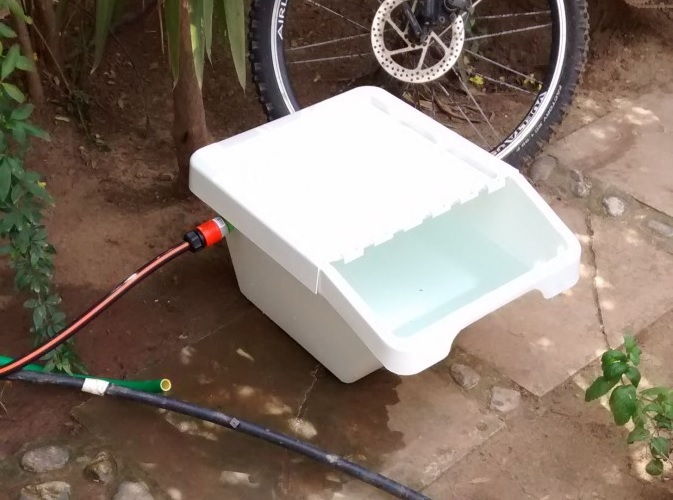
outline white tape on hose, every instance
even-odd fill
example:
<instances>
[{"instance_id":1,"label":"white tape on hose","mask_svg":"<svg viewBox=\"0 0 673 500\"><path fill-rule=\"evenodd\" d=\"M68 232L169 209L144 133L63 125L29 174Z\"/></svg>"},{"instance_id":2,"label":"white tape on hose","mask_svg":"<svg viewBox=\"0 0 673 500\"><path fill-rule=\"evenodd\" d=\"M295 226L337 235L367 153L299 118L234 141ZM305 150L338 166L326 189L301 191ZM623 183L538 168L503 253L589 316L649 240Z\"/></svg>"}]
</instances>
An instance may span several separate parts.
<instances>
[{"instance_id":1,"label":"white tape on hose","mask_svg":"<svg viewBox=\"0 0 673 500\"><path fill-rule=\"evenodd\" d=\"M109 385L109 382L102 380L98 379L86 378L84 381L81 391L85 392L100 396L104 395Z\"/></svg>"}]
</instances>

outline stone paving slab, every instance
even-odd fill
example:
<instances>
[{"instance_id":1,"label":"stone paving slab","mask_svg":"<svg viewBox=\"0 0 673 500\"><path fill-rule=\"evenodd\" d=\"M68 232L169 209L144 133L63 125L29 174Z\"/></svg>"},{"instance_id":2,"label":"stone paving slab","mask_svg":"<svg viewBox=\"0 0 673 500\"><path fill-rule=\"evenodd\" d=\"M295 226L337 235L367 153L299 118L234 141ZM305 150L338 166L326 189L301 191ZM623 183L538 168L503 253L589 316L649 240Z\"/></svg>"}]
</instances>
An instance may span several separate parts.
<instances>
[{"instance_id":1,"label":"stone paving slab","mask_svg":"<svg viewBox=\"0 0 673 500\"><path fill-rule=\"evenodd\" d=\"M471 354L491 363L505 375L532 393L540 396L550 391L588 363L604 350L605 342L599 323L593 289L594 271L585 216L583 209L557 200L551 200L552 207L579 238L583 247L580 281L574 288L550 300L544 299L539 292L535 291L491 314L464 330L457 338L457 345Z\"/></svg>"},{"instance_id":2,"label":"stone paving slab","mask_svg":"<svg viewBox=\"0 0 673 500\"><path fill-rule=\"evenodd\" d=\"M188 348L150 371L155 376L169 376L174 382L174 396L206 405L302 438L418 488L428 485L469 451L483 442L503 426L501 419L436 371L427 371L417 376L401 378L383 370L351 385L341 384L264 315L255 310L230 323L221 331ZM113 400L93 399L75 410L75 417L92 433L111 443L131 461L145 465L147 473L163 491L181 492L183 500L209 498L253 499L284 498L345 498L375 498L374 489L352 483L327 468L263 442L182 417Z\"/></svg>"},{"instance_id":3,"label":"stone paving slab","mask_svg":"<svg viewBox=\"0 0 673 500\"><path fill-rule=\"evenodd\" d=\"M636 332L645 327L673 308L673 256L657 247L645 232L639 231L622 219L592 215L592 226L594 234L593 243L597 267L596 284L606 336L611 347L616 347L622 344L624 333L629 330Z\"/></svg>"},{"instance_id":4,"label":"stone paving slab","mask_svg":"<svg viewBox=\"0 0 673 500\"><path fill-rule=\"evenodd\" d=\"M597 360L577 375L541 398L524 398L522 406L514 418L508 418L506 429L473 451L423 492L432 498L439 500L579 500L600 499L623 500L667 500L671 498L671 483L642 477L635 473L631 453L634 448L626 445L627 430L614 425L608 410L598 402L586 403L584 399L584 388L600 371L600 362ZM640 367L648 368L644 359Z\"/></svg>"},{"instance_id":5,"label":"stone paving slab","mask_svg":"<svg viewBox=\"0 0 673 500\"><path fill-rule=\"evenodd\" d=\"M671 162L673 155L673 94L659 92L644 95L633 103L626 103L617 110L569 135L545 149L546 153L556 157L562 166L583 171L633 196L641 202L669 216L673 216L673 170Z\"/></svg>"}]
</instances>

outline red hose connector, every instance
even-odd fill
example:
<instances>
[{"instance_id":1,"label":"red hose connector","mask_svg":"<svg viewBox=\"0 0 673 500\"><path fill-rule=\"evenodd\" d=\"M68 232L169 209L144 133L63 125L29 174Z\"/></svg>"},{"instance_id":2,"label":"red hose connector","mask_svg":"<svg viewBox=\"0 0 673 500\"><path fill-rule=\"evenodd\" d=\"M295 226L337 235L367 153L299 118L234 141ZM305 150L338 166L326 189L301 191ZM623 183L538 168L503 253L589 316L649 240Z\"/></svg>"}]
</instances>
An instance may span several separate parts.
<instances>
[{"instance_id":1,"label":"red hose connector","mask_svg":"<svg viewBox=\"0 0 673 500\"><path fill-rule=\"evenodd\" d=\"M191 251L195 252L207 247L211 246L219 242L228 234L229 230L225 221L220 217L216 217L199 225L193 230L185 234L184 241L189 243Z\"/></svg>"}]
</instances>

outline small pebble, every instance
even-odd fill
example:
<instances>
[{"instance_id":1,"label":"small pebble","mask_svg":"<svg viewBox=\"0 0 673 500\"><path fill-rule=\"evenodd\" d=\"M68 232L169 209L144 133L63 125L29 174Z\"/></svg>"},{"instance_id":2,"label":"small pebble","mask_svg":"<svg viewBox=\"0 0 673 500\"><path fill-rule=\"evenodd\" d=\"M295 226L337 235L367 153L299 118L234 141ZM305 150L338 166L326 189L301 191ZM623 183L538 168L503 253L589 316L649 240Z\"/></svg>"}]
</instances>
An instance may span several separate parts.
<instances>
[{"instance_id":1,"label":"small pebble","mask_svg":"<svg viewBox=\"0 0 673 500\"><path fill-rule=\"evenodd\" d=\"M117 464L111 454L106 451L102 451L84 467L84 476L92 481L100 483L107 484L114 480L117 470Z\"/></svg>"},{"instance_id":2,"label":"small pebble","mask_svg":"<svg viewBox=\"0 0 673 500\"><path fill-rule=\"evenodd\" d=\"M519 406L521 399L521 395L518 391L500 387L492 387L491 394L490 408L504 413L510 412Z\"/></svg>"},{"instance_id":3,"label":"small pebble","mask_svg":"<svg viewBox=\"0 0 673 500\"><path fill-rule=\"evenodd\" d=\"M587 197L591 191L591 184L590 180L585 178L583 173L578 170L571 170L570 173L571 180L570 184L570 188L573 194L578 197L583 198Z\"/></svg>"},{"instance_id":4,"label":"small pebble","mask_svg":"<svg viewBox=\"0 0 673 500\"><path fill-rule=\"evenodd\" d=\"M175 180L175 175L171 173L165 172L160 174L159 174L157 178L160 181L167 182L171 182Z\"/></svg>"},{"instance_id":5,"label":"small pebble","mask_svg":"<svg viewBox=\"0 0 673 500\"><path fill-rule=\"evenodd\" d=\"M602 203L608 215L614 217L618 217L624 214L625 208L625 204L623 200L619 198L614 196L610 196L603 199Z\"/></svg>"},{"instance_id":6,"label":"small pebble","mask_svg":"<svg viewBox=\"0 0 673 500\"><path fill-rule=\"evenodd\" d=\"M19 500L69 500L71 493L71 487L68 483L61 481L52 481L34 485L30 485L23 488L20 493Z\"/></svg>"},{"instance_id":7,"label":"small pebble","mask_svg":"<svg viewBox=\"0 0 673 500\"><path fill-rule=\"evenodd\" d=\"M120 484L118 489L113 498L113 500L154 500L154 498L146 484L142 482L137 482L125 481Z\"/></svg>"},{"instance_id":8,"label":"small pebble","mask_svg":"<svg viewBox=\"0 0 673 500\"><path fill-rule=\"evenodd\" d=\"M529 172L530 179L535 183L546 181L551 175L558 163L557 159L552 156L546 155L537 159L531 166Z\"/></svg>"},{"instance_id":9,"label":"small pebble","mask_svg":"<svg viewBox=\"0 0 673 500\"><path fill-rule=\"evenodd\" d=\"M673 227L665 223L661 222L657 220L650 220L647 224L649 228L663 236L668 238L673 237Z\"/></svg>"},{"instance_id":10,"label":"small pebble","mask_svg":"<svg viewBox=\"0 0 673 500\"><path fill-rule=\"evenodd\" d=\"M44 446L46 447L37 448L29 451L24 454L21 459L21 467L27 471L39 473L61 469L69 462L69 453L67 449L57 446Z\"/></svg>"},{"instance_id":11,"label":"small pebble","mask_svg":"<svg viewBox=\"0 0 673 500\"><path fill-rule=\"evenodd\" d=\"M221 483L229 485L236 485L245 486L253 488L257 488L259 485L259 483L254 477L247 473L234 471L222 471L219 479Z\"/></svg>"},{"instance_id":12,"label":"small pebble","mask_svg":"<svg viewBox=\"0 0 673 500\"><path fill-rule=\"evenodd\" d=\"M466 365L458 363L453 363L450 368L451 375L455 382L464 389L467 390L471 389L479 383L480 377L478 373L472 368Z\"/></svg>"}]
</instances>

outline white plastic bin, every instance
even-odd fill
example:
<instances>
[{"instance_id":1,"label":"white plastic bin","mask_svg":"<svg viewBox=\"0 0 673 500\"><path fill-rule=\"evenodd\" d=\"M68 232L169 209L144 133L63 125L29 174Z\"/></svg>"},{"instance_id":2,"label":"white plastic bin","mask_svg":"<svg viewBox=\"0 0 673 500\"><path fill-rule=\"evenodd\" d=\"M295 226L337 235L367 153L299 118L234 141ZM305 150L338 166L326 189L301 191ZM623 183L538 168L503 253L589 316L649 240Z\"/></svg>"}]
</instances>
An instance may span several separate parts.
<instances>
[{"instance_id":1,"label":"white plastic bin","mask_svg":"<svg viewBox=\"0 0 673 500\"><path fill-rule=\"evenodd\" d=\"M518 171L381 89L361 87L224 141L199 149L191 159L190 189L237 228L227 238L241 292L342 381L351 383L381 367L404 376L420 372L447 356L455 336L467 325L531 290L539 289L547 299L573 286L579 278L580 243Z\"/></svg>"}]
</instances>

